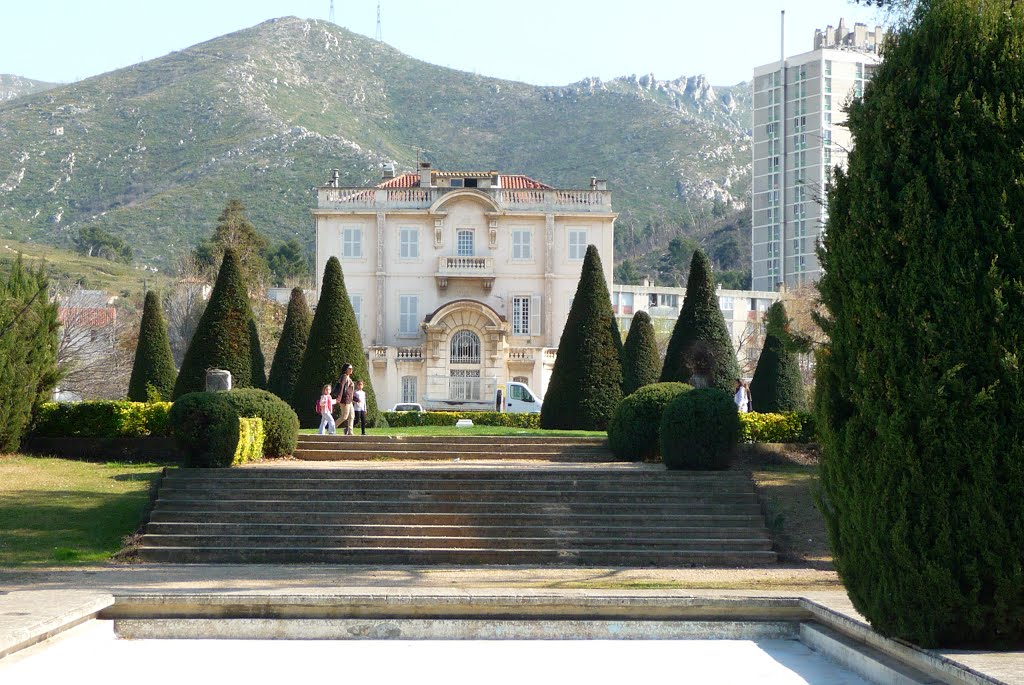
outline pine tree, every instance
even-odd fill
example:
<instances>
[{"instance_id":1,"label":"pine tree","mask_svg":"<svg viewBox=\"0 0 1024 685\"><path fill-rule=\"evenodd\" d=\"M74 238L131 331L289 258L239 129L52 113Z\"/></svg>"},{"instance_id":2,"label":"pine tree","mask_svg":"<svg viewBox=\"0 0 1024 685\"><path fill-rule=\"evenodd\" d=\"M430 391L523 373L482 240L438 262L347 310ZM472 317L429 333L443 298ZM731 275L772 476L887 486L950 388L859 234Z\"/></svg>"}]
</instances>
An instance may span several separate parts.
<instances>
[{"instance_id":1,"label":"pine tree","mask_svg":"<svg viewBox=\"0 0 1024 685\"><path fill-rule=\"evenodd\" d=\"M775 302L765 314L766 336L750 386L750 391L753 411L763 413L802 411L807 408L802 376L795 351L796 344L789 336L789 321L782 302Z\"/></svg>"},{"instance_id":2,"label":"pine tree","mask_svg":"<svg viewBox=\"0 0 1024 685\"><path fill-rule=\"evenodd\" d=\"M195 251L195 257L204 270L210 271L223 260L224 252L229 248L235 251L240 270L248 287L259 288L268 281L270 273L265 256L268 246L268 241L255 227L245 213L246 207L237 199L230 199L218 219L214 234L207 240L201 243Z\"/></svg>"},{"instance_id":3,"label":"pine tree","mask_svg":"<svg viewBox=\"0 0 1024 685\"><path fill-rule=\"evenodd\" d=\"M148 386L152 386L162 399L169 400L172 396L176 378L176 374L169 342L167 326L164 320L159 296L156 291L151 290L146 293L138 340L127 395L129 400L143 402L149 398Z\"/></svg>"},{"instance_id":4,"label":"pine tree","mask_svg":"<svg viewBox=\"0 0 1024 685\"><path fill-rule=\"evenodd\" d=\"M234 250L227 248L210 299L184 357L174 389L174 399L190 392L205 390L206 370L212 368L224 369L232 373L233 387L265 387L265 374L263 368L263 357L255 331L247 292Z\"/></svg>"},{"instance_id":5,"label":"pine tree","mask_svg":"<svg viewBox=\"0 0 1024 685\"><path fill-rule=\"evenodd\" d=\"M634 314L623 350L622 362L623 372L623 396L629 395L639 388L650 384L657 383L661 361L651 319L646 312L641 311Z\"/></svg>"},{"instance_id":6,"label":"pine tree","mask_svg":"<svg viewBox=\"0 0 1024 685\"><path fill-rule=\"evenodd\" d=\"M57 365L58 328L57 304L51 303L47 295L48 283L42 266L34 273L26 269L19 253L5 282L0 279L0 453L17 451L34 409L48 398L59 377Z\"/></svg>"},{"instance_id":7,"label":"pine tree","mask_svg":"<svg viewBox=\"0 0 1024 685\"><path fill-rule=\"evenodd\" d=\"M313 409L324 385L338 381L344 363L353 365L352 380L363 380L367 401L367 421L377 421L378 409L358 326L345 286L340 261L332 256L326 264L319 301L310 327L308 343L304 352L293 395L290 402L304 427L316 427L319 423L319 416Z\"/></svg>"},{"instance_id":8,"label":"pine tree","mask_svg":"<svg viewBox=\"0 0 1024 685\"><path fill-rule=\"evenodd\" d=\"M861 100L850 105L848 124L855 140L846 172L837 171L829 196L829 218L820 255L824 275L819 285L829 343L818 359L817 430L822 449L821 502L838 571L855 607L883 634L912 641L922 646L1020 644L1024 637L1024 447L1020 427L1024 425L1024 284L1024 242L1021 238L1024 203L1024 109L1020 108L1024 69L1024 4L1010 0L922 0L910 21L886 41L885 58Z\"/></svg>"},{"instance_id":9,"label":"pine tree","mask_svg":"<svg viewBox=\"0 0 1024 685\"><path fill-rule=\"evenodd\" d=\"M720 308L711 272L711 265L703 250L696 249L691 260L684 302L670 340L660 378L661 382L684 382L694 384L694 375L707 376L708 385L731 392L740 373L730 335Z\"/></svg>"},{"instance_id":10,"label":"pine tree","mask_svg":"<svg viewBox=\"0 0 1024 685\"><path fill-rule=\"evenodd\" d=\"M590 245L587 249L576 294L559 343L558 353L541 411L541 427L551 429L568 429L605 430L622 395L622 368L619 352L621 344L601 261L596 246Z\"/></svg>"},{"instance_id":11,"label":"pine tree","mask_svg":"<svg viewBox=\"0 0 1024 685\"><path fill-rule=\"evenodd\" d=\"M282 332L272 363L267 389L286 401L291 401L303 356L308 341L312 315L302 288L295 287L292 291Z\"/></svg>"}]
</instances>

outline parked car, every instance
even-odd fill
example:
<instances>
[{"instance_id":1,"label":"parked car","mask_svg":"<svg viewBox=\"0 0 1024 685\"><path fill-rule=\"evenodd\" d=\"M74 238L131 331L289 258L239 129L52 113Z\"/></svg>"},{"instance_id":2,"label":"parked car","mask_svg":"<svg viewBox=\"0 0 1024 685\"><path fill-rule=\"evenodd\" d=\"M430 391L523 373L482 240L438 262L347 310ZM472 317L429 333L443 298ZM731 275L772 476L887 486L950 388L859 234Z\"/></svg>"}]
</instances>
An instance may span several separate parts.
<instances>
[{"instance_id":1,"label":"parked car","mask_svg":"<svg viewBox=\"0 0 1024 685\"><path fill-rule=\"evenodd\" d=\"M417 403L398 403L393 406L391 412L422 412L423 408L421 404Z\"/></svg>"}]
</instances>

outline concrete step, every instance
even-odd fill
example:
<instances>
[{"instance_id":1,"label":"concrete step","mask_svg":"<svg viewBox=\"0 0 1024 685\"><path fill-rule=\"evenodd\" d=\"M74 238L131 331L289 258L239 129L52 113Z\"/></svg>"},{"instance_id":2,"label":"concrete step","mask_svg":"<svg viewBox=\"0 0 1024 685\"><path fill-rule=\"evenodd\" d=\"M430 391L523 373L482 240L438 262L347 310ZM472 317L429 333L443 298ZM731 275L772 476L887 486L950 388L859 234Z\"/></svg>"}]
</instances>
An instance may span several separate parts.
<instances>
[{"instance_id":1,"label":"concrete step","mask_svg":"<svg viewBox=\"0 0 1024 685\"><path fill-rule=\"evenodd\" d=\"M301 514L334 510L339 507L356 512L406 512L429 513L439 512L469 514L522 511L525 503L504 501L457 501L333 500L256 499L244 500L211 500L188 498L173 499L160 497L153 511L164 509L191 509L202 508L209 511L286 512ZM528 509L542 513L588 514L621 513L670 514L738 514L757 515L761 513L757 503L741 504L689 503L685 502L663 503L631 502L576 502L568 500L557 502L530 502Z\"/></svg>"},{"instance_id":2,"label":"concrete step","mask_svg":"<svg viewBox=\"0 0 1024 685\"><path fill-rule=\"evenodd\" d=\"M158 547L233 548L272 548L276 549L307 548L434 548L438 549L461 548L506 550L547 548L569 546L575 549L622 549L624 540L620 537L600 538L586 538L569 535L551 535L540 537L505 537L477 536L459 537L437 536L394 536L262 535L151 535L147 533L142 540L142 545ZM771 550L771 541L763 539L672 538L654 537L639 538L630 536L628 548L642 550L662 549L684 551L705 550L726 551Z\"/></svg>"},{"instance_id":3,"label":"concrete step","mask_svg":"<svg viewBox=\"0 0 1024 685\"><path fill-rule=\"evenodd\" d=\"M379 450L388 451L453 452L466 454L498 451L511 455L518 452L551 453L610 454L609 448L605 445L593 444L553 444L540 442L517 444L483 442L466 443L460 440L443 442L417 443L390 441L349 440L349 439L330 441L299 441L298 448L304 450L316 450L345 452Z\"/></svg>"},{"instance_id":4,"label":"concrete step","mask_svg":"<svg viewBox=\"0 0 1024 685\"><path fill-rule=\"evenodd\" d=\"M246 535L294 536L315 535L342 536L422 536L432 537L445 536L464 538L474 536L495 537L571 537L578 539L617 537L624 539L634 536L638 538L657 536L668 538L711 539L750 539L769 540L768 529L753 527L675 526L645 524L639 521L629 525L573 525L567 521L564 525L490 525L480 526L413 524L323 524L289 523L149 522L146 535L169 536L210 535Z\"/></svg>"},{"instance_id":5,"label":"concrete step","mask_svg":"<svg viewBox=\"0 0 1024 685\"><path fill-rule=\"evenodd\" d=\"M151 522L271 524L348 525L360 524L373 525L449 525L471 529L481 526L591 526L602 525L633 526L650 525L692 527L764 527L762 514L664 514L639 512L582 514L514 510L502 513L487 512L474 514L469 518L464 513L396 511L392 512L377 512L352 510L293 513L276 511L259 511L208 510L201 505L187 508L177 508L162 504L151 513Z\"/></svg>"},{"instance_id":6,"label":"concrete step","mask_svg":"<svg viewBox=\"0 0 1024 685\"><path fill-rule=\"evenodd\" d=\"M679 551L620 549L588 550L553 548L504 550L483 549L391 548L201 548L179 547L142 547L139 552L141 560L149 562L188 563L311 563L377 565L505 565L558 566L652 566L675 567L697 565L736 566L756 566L772 564L778 559L773 551L726 551L704 550Z\"/></svg>"},{"instance_id":7,"label":"concrete step","mask_svg":"<svg viewBox=\"0 0 1024 685\"><path fill-rule=\"evenodd\" d=\"M300 434L298 438L299 444L310 443L336 443L343 444L366 443L396 443L421 445L440 444L446 445L455 443L467 445L480 444L490 445L497 444L517 446L527 444L548 445L589 446L608 447L607 437L565 436L485 436L477 435L455 436L413 436L377 435L371 434L353 436L336 435Z\"/></svg>"},{"instance_id":8,"label":"concrete step","mask_svg":"<svg viewBox=\"0 0 1024 685\"><path fill-rule=\"evenodd\" d=\"M560 480L584 481L593 480L663 484L680 482L709 483L731 482L752 485L748 474L736 471L666 471L660 467L654 468L607 467L597 466L588 468L532 465L519 466L515 468L496 468L461 466L415 469L400 465L382 464L376 467L342 468L333 469L293 467L248 467L224 469L181 468L169 470L166 479L192 479L204 481L217 481L258 478L262 480L330 480L371 479L376 481L388 479L405 480L453 480L464 482L476 479L553 482Z\"/></svg>"},{"instance_id":9,"label":"concrete step","mask_svg":"<svg viewBox=\"0 0 1024 685\"><path fill-rule=\"evenodd\" d=\"M616 461L611 453L547 452L521 452L511 453L495 449L470 453L455 449L443 451L401 450L374 448L363 450L313 450L299 447L293 454L294 458L303 461L380 461L384 460L407 461L447 461L458 459L485 461L499 461L511 459L527 461L546 461L576 463L610 463Z\"/></svg>"}]
</instances>

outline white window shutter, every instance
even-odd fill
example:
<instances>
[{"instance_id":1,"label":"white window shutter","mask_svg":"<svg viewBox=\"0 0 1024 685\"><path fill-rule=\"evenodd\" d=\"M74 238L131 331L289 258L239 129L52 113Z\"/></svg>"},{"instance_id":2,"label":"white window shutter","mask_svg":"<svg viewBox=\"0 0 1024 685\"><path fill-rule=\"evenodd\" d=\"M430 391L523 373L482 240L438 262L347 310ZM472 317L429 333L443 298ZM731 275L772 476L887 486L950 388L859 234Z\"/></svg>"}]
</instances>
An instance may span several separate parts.
<instances>
[{"instance_id":1,"label":"white window shutter","mask_svg":"<svg viewBox=\"0 0 1024 685\"><path fill-rule=\"evenodd\" d=\"M542 320L541 315L541 295L534 295L531 297L530 310L530 316L531 318L530 325L531 336L537 336L541 334L541 324Z\"/></svg>"}]
</instances>

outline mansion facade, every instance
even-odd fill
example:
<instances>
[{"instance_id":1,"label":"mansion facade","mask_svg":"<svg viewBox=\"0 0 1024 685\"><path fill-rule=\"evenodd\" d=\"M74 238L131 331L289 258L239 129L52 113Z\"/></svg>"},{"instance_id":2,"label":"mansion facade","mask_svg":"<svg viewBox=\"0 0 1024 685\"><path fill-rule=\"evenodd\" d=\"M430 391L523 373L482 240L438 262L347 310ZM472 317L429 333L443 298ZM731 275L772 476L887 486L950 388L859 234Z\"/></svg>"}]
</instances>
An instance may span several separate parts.
<instances>
[{"instance_id":1,"label":"mansion facade","mask_svg":"<svg viewBox=\"0 0 1024 685\"><path fill-rule=\"evenodd\" d=\"M418 402L427 408L492 408L496 387L513 380L525 383L542 397L546 391L563 328L576 291L587 246L593 243L599 250L610 292L612 284L614 214L606 184L594 178L585 189L557 189L526 176L487 172L441 172L422 162L418 171L399 174L386 167L382 181L371 187L341 188L336 173L328 185L318 188L315 210L316 270L319 279L330 256L338 257L366 351L378 404L385 409L399 402Z\"/></svg>"}]
</instances>

